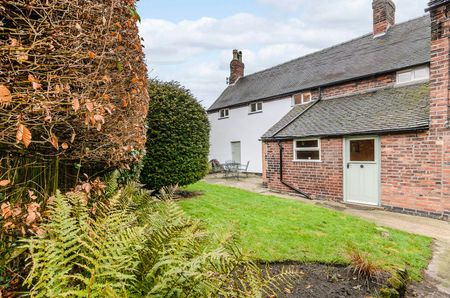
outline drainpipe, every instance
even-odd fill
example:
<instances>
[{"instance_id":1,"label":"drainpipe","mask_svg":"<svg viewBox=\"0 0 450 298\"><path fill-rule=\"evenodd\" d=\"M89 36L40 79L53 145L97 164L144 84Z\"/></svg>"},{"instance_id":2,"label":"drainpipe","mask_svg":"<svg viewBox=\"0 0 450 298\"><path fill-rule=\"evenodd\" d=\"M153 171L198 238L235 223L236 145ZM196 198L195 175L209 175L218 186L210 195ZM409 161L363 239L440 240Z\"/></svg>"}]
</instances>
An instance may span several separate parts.
<instances>
[{"instance_id":1,"label":"drainpipe","mask_svg":"<svg viewBox=\"0 0 450 298\"><path fill-rule=\"evenodd\" d=\"M293 190L305 198L310 199L308 200L313 200L310 196L301 190L294 187L287 183L283 180L283 153L284 149L282 143L280 142L278 142L279 148L279 152L280 156L279 157L279 178L281 183L286 186Z\"/></svg>"}]
</instances>

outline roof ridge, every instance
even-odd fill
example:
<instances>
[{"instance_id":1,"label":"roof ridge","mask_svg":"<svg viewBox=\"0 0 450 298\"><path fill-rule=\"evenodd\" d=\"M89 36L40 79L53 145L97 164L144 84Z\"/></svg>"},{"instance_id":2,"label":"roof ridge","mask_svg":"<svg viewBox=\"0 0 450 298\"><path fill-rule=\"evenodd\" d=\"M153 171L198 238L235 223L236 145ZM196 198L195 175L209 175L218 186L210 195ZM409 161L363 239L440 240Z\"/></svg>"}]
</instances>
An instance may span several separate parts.
<instances>
[{"instance_id":1,"label":"roof ridge","mask_svg":"<svg viewBox=\"0 0 450 298\"><path fill-rule=\"evenodd\" d=\"M330 46L316 51L287 61L273 66L253 73L247 75L242 77L242 79L246 78L277 68L295 61L302 59L324 52L328 51L335 48L355 41L361 39L365 38L374 34L371 32L361 36L353 38L349 40ZM425 15L404 21L394 25L394 26L390 27L390 29L401 25L405 25L407 23L415 21L425 17L429 15L425 13Z\"/></svg>"}]
</instances>

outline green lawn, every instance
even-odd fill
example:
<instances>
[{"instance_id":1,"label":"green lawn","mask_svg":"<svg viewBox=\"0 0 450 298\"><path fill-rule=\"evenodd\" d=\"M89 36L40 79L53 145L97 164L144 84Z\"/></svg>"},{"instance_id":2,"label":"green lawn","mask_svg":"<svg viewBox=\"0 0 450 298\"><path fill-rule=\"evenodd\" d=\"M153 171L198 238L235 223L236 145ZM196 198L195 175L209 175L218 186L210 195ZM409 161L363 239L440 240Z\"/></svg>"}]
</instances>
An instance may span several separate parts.
<instances>
[{"instance_id":1,"label":"green lawn","mask_svg":"<svg viewBox=\"0 0 450 298\"><path fill-rule=\"evenodd\" d=\"M240 243L244 250L253 253L256 259L264 261L296 261L347 264L347 257L349 249L357 249L368 254L370 258L387 270L408 267L414 280L420 279L422 271L427 265L431 257L431 239L391 229L386 229L391 237L383 237L382 229L373 224L358 218L324 208L278 197L261 195L234 188L227 187L201 182L186 188L191 191L201 191L205 194L193 199L181 201L180 205L188 214L205 222L210 230L218 236L231 232L236 232Z\"/></svg>"}]
</instances>

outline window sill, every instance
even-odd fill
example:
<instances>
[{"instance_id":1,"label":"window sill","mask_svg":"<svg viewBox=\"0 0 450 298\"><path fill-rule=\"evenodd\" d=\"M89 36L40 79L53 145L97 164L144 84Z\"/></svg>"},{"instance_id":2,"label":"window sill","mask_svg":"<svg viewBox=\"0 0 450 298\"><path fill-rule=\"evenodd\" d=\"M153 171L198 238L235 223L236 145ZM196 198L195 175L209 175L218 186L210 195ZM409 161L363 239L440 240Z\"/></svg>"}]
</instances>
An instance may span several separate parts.
<instances>
[{"instance_id":1,"label":"window sill","mask_svg":"<svg viewBox=\"0 0 450 298\"><path fill-rule=\"evenodd\" d=\"M259 114L264 112L262 111L258 111L254 112L249 112L248 115Z\"/></svg>"},{"instance_id":2,"label":"window sill","mask_svg":"<svg viewBox=\"0 0 450 298\"><path fill-rule=\"evenodd\" d=\"M293 162L298 163L321 163L324 161L320 160L293 160Z\"/></svg>"},{"instance_id":3,"label":"window sill","mask_svg":"<svg viewBox=\"0 0 450 298\"><path fill-rule=\"evenodd\" d=\"M218 120L222 120L229 119L229 117L220 117L222 118L218 118Z\"/></svg>"},{"instance_id":4,"label":"window sill","mask_svg":"<svg viewBox=\"0 0 450 298\"><path fill-rule=\"evenodd\" d=\"M417 80L401 83L395 83L394 87L402 87L414 85L419 84L425 83L429 82L429 79L423 79L421 80Z\"/></svg>"}]
</instances>

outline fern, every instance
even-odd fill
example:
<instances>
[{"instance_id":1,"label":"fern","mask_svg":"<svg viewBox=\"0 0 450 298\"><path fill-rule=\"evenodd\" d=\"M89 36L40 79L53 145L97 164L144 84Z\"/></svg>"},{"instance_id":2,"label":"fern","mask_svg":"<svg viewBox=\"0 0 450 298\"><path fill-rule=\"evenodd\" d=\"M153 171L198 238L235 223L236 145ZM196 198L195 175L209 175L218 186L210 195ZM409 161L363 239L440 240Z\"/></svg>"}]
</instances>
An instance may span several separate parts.
<instances>
[{"instance_id":1,"label":"fern","mask_svg":"<svg viewBox=\"0 0 450 298\"><path fill-rule=\"evenodd\" d=\"M24 240L24 246L30 253L29 263L30 271L26 281L31 297L241 297L261 297L263 293L272 294L278 291L278 284L288 285L290 280L299 274L293 270L287 269L279 275L264 277L261 269L239 250L232 237L227 237L218 245L212 248L211 236L204 229L202 223L187 217L178 205L171 200L176 188L171 188L161 191L158 199L151 197L150 193L133 184L120 188L113 182L108 182L106 194L98 203L95 215L78 194L57 195L50 209L50 218L42 227L48 232L43 236Z\"/></svg>"},{"instance_id":2,"label":"fern","mask_svg":"<svg viewBox=\"0 0 450 298\"><path fill-rule=\"evenodd\" d=\"M89 209L73 199L58 194L50 210L50 220L42 226L47 232L46 237L34 238L25 241L25 247L30 250L31 269L25 283L31 288L30 293L32 297L60 297L67 296L90 297L105 297L106 292L118 294L132 286L135 280L135 270L139 263L139 252L144 236L144 228L135 225L136 219L127 209L118 209L119 204L103 205L99 210L95 219L88 217Z\"/></svg>"}]
</instances>

